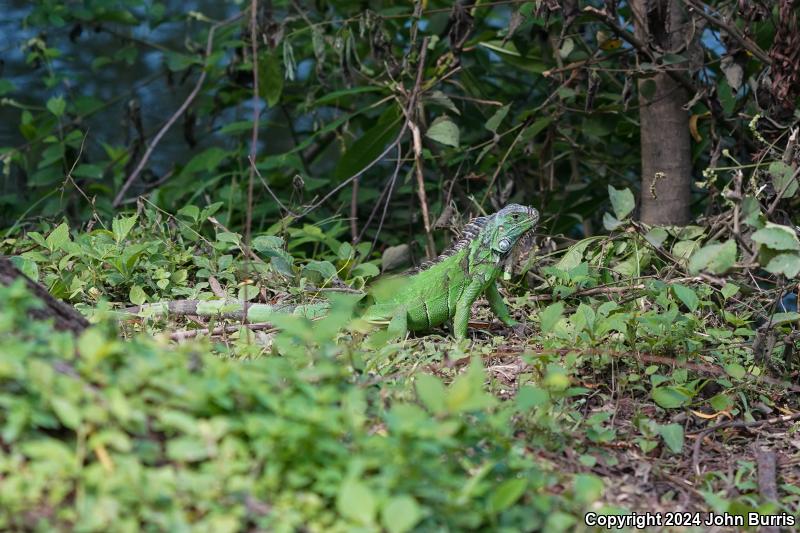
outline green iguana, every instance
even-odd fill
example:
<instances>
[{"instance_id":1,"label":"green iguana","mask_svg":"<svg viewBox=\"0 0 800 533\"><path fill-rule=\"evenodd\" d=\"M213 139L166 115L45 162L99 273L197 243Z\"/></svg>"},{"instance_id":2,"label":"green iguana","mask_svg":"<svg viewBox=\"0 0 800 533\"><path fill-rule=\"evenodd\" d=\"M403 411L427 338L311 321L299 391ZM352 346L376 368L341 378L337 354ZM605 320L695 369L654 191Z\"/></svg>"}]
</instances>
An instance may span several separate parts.
<instances>
[{"instance_id":1,"label":"green iguana","mask_svg":"<svg viewBox=\"0 0 800 533\"><path fill-rule=\"evenodd\" d=\"M510 204L493 215L474 218L464 227L462 237L436 258L406 273L381 279L368 293L369 303L361 317L369 322L387 325L390 332L400 334L410 331L426 330L452 320L452 333L459 339L466 336L471 306L481 294L485 294L493 312L506 326L515 324L497 288L496 281L502 270L502 264L520 238L535 227L539 219L539 212L532 207ZM243 318L242 302L234 300L212 300L208 301L186 300L152 304L129 310L154 314L194 314L202 316L222 316ZM293 306L262 304L247 305L247 318L249 322L267 322L277 313L289 313L314 318L324 315L329 307L326 302Z\"/></svg>"}]
</instances>

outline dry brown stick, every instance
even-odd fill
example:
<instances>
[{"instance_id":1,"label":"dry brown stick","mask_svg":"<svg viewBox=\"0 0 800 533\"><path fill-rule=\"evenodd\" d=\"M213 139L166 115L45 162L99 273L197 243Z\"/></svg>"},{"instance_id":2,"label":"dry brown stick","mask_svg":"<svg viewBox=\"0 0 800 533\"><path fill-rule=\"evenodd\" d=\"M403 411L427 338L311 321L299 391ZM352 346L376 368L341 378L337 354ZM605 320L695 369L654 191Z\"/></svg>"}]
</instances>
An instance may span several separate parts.
<instances>
[{"instance_id":1,"label":"dry brown stick","mask_svg":"<svg viewBox=\"0 0 800 533\"><path fill-rule=\"evenodd\" d=\"M351 240L354 244L357 243L359 235L357 215L358 213L358 201L359 183L359 179L355 179L353 183L350 206L350 218Z\"/></svg>"},{"instance_id":2,"label":"dry brown stick","mask_svg":"<svg viewBox=\"0 0 800 533\"><path fill-rule=\"evenodd\" d=\"M224 21L218 22L211 26L207 39L205 54L205 61L200 75L193 89L181 105L158 132L151 142L144 154L132 173L128 177L112 202L112 207L118 207L122 202L127 191L140 174L149 160L158 144L166 133L183 113L187 110L198 94L202 87L207 75L206 68L208 65L206 63L211 54L215 32L218 28L236 21L243 15L240 13Z\"/></svg>"},{"instance_id":3,"label":"dry brown stick","mask_svg":"<svg viewBox=\"0 0 800 533\"><path fill-rule=\"evenodd\" d=\"M257 31L257 22L258 0L251 0L250 12L250 25L251 55L253 86L252 104L253 110L253 119L249 157L250 164L249 169L244 244L246 261L249 254L249 249L251 237L252 219L253 193L255 164L257 153L258 138L260 111L259 106L258 46ZM249 271L249 264L245 268Z\"/></svg>"},{"instance_id":4,"label":"dry brown stick","mask_svg":"<svg viewBox=\"0 0 800 533\"><path fill-rule=\"evenodd\" d=\"M755 442L752 447L755 456L757 467L757 475L759 492L764 501L778 503L777 474L776 476L777 464L777 457L775 452L767 449L763 449ZM760 531L763 533L779 533L779 527L768 525L762 527Z\"/></svg>"},{"instance_id":5,"label":"dry brown stick","mask_svg":"<svg viewBox=\"0 0 800 533\"><path fill-rule=\"evenodd\" d=\"M238 331L241 327L245 327L252 331L268 330L267 332L277 331L272 324L266 323L257 323L239 324L220 326L212 329L208 328L203 328L191 330L183 330L174 332L170 334L170 339L176 341L184 340L196 337L202 335L207 335L211 336L220 335L224 333L232 333Z\"/></svg>"},{"instance_id":6,"label":"dry brown stick","mask_svg":"<svg viewBox=\"0 0 800 533\"><path fill-rule=\"evenodd\" d=\"M411 131L415 166L415 172L417 184L417 193L419 198L426 238L426 254L429 260L436 256L435 243L433 239L424 180L422 157L422 146L421 133L419 127L414 120L416 103L421 90L427 49L429 38L425 37L421 42L417 73L414 86L410 94L406 118L408 126Z\"/></svg>"},{"instance_id":7,"label":"dry brown stick","mask_svg":"<svg viewBox=\"0 0 800 533\"><path fill-rule=\"evenodd\" d=\"M780 423L791 422L796 420L800 420L800 413L795 413L791 415L782 415L762 420L750 422L738 421L728 421L720 423L706 429L689 433L689 435L697 435L693 448L692 461L693 469L697 475L700 475L699 455L701 443L705 437L718 430L728 428L748 428L759 427L765 425L772 425Z\"/></svg>"},{"instance_id":8,"label":"dry brown stick","mask_svg":"<svg viewBox=\"0 0 800 533\"><path fill-rule=\"evenodd\" d=\"M251 0L250 9L250 30L252 75L253 83L252 106L253 121L251 135L250 149L248 159L251 163L248 168L247 202L246 207L245 232L243 245L245 264L245 276L250 277L250 259L252 252L250 247L252 226L253 195L255 162L257 155L258 138L260 111L259 106L258 46L257 29L258 0ZM248 309L247 290L242 290L241 301L243 310L242 317L242 325L248 325Z\"/></svg>"},{"instance_id":9,"label":"dry brown stick","mask_svg":"<svg viewBox=\"0 0 800 533\"><path fill-rule=\"evenodd\" d=\"M638 285L626 286L612 286L596 287L580 290L567 296L570 297L580 297L607 294L625 293L632 290L641 290L645 289L645 284L636 284ZM549 294L537 294L539 295L525 296L512 299L517 302L544 301L549 301L554 299L553 295Z\"/></svg>"}]
</instances>

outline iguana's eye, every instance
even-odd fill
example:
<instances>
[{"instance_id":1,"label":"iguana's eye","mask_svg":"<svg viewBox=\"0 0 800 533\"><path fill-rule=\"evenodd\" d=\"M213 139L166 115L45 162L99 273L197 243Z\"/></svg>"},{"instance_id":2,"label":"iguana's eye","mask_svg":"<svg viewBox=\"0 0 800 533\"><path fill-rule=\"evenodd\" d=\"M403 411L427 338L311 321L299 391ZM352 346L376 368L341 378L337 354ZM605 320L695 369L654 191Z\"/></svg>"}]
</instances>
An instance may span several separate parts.
<instances>
[{"instance_id":1,"label":"iguana's eye","mask_svg":"<svg viewBox=\"0 0 800 533\"><path fill-rule=\"evenodd\" d=\"M511 246L511 242L508 238L504 238L499 241L498 246L498 250L502 253L508 252L510 250Z\"/></svg>"}]
</instances>

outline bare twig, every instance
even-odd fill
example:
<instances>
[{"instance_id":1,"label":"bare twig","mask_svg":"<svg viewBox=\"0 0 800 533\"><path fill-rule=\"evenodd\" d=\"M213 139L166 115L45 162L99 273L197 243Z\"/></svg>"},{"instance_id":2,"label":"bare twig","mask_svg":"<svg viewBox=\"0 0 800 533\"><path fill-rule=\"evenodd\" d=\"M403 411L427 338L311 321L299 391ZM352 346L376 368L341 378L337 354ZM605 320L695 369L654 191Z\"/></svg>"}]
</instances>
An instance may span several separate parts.
<instances>
[{"instance_id":1,"label":"bare twig","mask_svg":"<svg viewBox=\"0 0 800 533\"><path fill-rule=\"evenodd\" d=\"M761 49L758 45L747 38L734 26L706 12L706 9L711 10L711 7L701 1L695 0L684 0L685 4L693 9L700 16L710 22L715 26L723 30L761 61L767 65L771 65L772 61L764 50Z\"/></svg>"},{"instance_id":2,"label":"bare twig","mask_svg":"<svg viewBox=\"0 0 800 533\"><path fill-rule=\"evenodd\" d=\"M284 204L282 202L272 190L257 168L254 159L249 159L250 165L255 174L260 180L262 184L267 191L279 207L290 216L298 218L306 214L307 213L297 214L295 213Z\"/></svg>"},{"instance_id":3,"label":"bare twig","mask_svg":"<svg viewBox=\"0 0 800 533\"><path fill-rule=\"evenodd\" d=\"M604 9L599 9L592 6L583 7L583 13L590 15L602 21L616 34L622 39L630 44L640 52L655 62L656 58L648 45L634 34L630 32L618 23L615 17ZM697 89L694 85L691 80L674 69L667 67L664 71L675 81L686 89L692 94L696 93Z\"/></svg>"},{"instance_id":4,"label":"bare twig","mask_svg":"<svg viewBox=\"0 0 800 533\"><path fill-rule=\"evenodd\" d=\"M250 266L250 258L253 252L250 248L252 225L253 191L255 166L254 162L257 156L258 138L260 112L259 103L258 48L257 30L258 0L251 0L250 9L250 34L252 75L253 83L252 106L253 121L251 133L250 151L248 158L250 162L248 175L247 198L244 239L243 244L245 259L245 273L249 278ZM247 297L247 290L242 290L241 301L243 309L242 318L242 325L248 325L248 311L249 303Z\"/></svg>"},{"instance_id":5,"label":"bare twig","mask_svg":"<svg viewBox=\"0 0 800 533\"><path fill-rule=\"evenodd\" d=\"M417 189L426 237L426 254L429 259L433 259L436 255L435 245L431 231L430 217L428 209L427 196L425 189L422 158L422 143L420 130L414 119L416 104L422 89L422 84L429 37L425 36L421 44L416 79L409 97L406 115L407 124L412 134L412 142L415 164L415 172L417 184Z\"/></svg>"},{"instance_id":6,"label":"bare twig","mask_svg":"<svg viewBox=\"0 0 800 533\"><path fill-rule=\"evenodd\" d=\"M404 122L398 134L395 138L379 155L360 170L343 181L320 199L309 206L300 213L294 216L298 218L302 218L321 205L335 194L376 165L392 150L399 145L408 127L406 122Z\"/></svg>"},{"instance_id":7,"label":"bare twig","mask_svg":"<svg viewBox=\"0 0 800 533\"><path fill-rule=\"evenodd\" d=\"M222 229L224 232L232 233L231 231L214 217L210 216L206 219L210 222L215 226ZM241 251L253 259L257 262L264 263L263 259L256 254L248 247L246 250L244 249Z\"/></svg>"},{"instance_id":8,"label":"bare twig","mask_svg":"<svg viewBox=\"0 0 800 533\"><path fill-rule=\"evenodd\" d=\"M259 101L258 50L257 27L258 0L251 0L250 12L250 26L251 56L253 85L252 106L253 122L251 134L250 152L248 158L250 162L247 195L246 217L245 224L245 238L244 243L246 251L248 253L251 238L252 220L253 192L255 166L254 162L257 156L259 122L260 116Z\"/></svg>"},{"instance_id":9,"label":"bare twig","mask_svg":"<svg viewBox=\"0 0 800 533\"><path fill-rule=\"evenodd\" d=\"M137 179L165 134L172 126L183 114L188 108L194 100L202 87L207 75L206 68L209 65L205 64L194 87L182 104L158 132L149 145L142 158L133 171L128 177L112 202L112 207L118 207L122 202L126 193L135 180ZM215 31L219 28L236 21L243 16L240 13L226 20L215 23L209 30L205 52L205 58L206 64L211 54Z\"/></svg>"},{"instance_id":10,"label":"bare twig","mask_svg":"<svg viewBox=\"0 0 800 533\"><path fill-rule=\"evenodd\" d=\"M749 422L739 421L728 421L717 424L709 428L696 432L689 433L697 435L693 448L693 452L692 459L693 469L697 475L700 475L700 462L699 457L701 444L705 437L718 430L728 428L750 428L789 422L800 420L800 413L795 413L790 415L782 415L762 420Z\"/></svg>"},{"instance_id":11,"label":"bare twig","mask_svg":"<svg viewBox=\"0 0 800 533\"><path fill-rule=\"evenodd\" d=\"M357 218L358 212L358 201L359 179L354 180L351 194L350 213L351 239L354 244L358 241L358 222Z\"/></svg>"},{"instance_id":12,"label":"bare twig","mask_svg":"<svg viewBox=\"0 0 800 533\"><path fill-rule=\"evenodd\" d=\"M201 335L215 336L225 333L232 333L238 331L241 327L245 327L252 331L260 331L267 330L268 333L278 330L270 323L259 323L239 324L220 326L212 329L208 328L203 328L191 330L183 330L174 332L170 334L170 340L179 341L197 337Z\"/></svg>"},{"instance_id":13,"label":"bare twig","mask_svg":"<svg viewBox=\"0 0 800 533\"><path fill-rule=\"evenodd\" d=\"M641 290L645 289L645 284L638 284L627 286L607 286L590 288L577 291L568 297L581 297L599 295L617 294L624 293L635 290ZM520 302L545 301L549 301L554 299L553 295L549 294L539 294L535 295L525 296L516 298L515 301Z\"/></svg>"}]
</instances>

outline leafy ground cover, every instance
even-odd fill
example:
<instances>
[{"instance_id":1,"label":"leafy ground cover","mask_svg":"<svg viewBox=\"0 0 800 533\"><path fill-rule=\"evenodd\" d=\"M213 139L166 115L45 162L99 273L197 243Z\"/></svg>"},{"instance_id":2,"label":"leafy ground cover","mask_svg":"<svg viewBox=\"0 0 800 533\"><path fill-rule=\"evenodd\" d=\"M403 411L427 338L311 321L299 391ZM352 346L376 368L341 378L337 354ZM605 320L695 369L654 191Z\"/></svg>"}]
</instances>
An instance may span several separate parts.
<instances>
[{"instance_id":1,"label":"leafy ground cover","mask_svg":"<svg viewBox=\"0 0 800 533\"><path fill-rule=\"evenodd\" d=\"M701 227L646 229L629 220L629 192L612 190L611 235L582 240L552 252L548 238L519 253L506 283L511 308L524 327L511 330L492 320L484 301L475 306L471 339L456 343L443 330L388 343L353 316L353 302L325 288L361 288L380 272L380 259L337 238L345 226L334 220L325 225L275 226L244 248L241 236L215 224L214 208L186 207L174 216L146 209L115 219L109 228L73 232L65 223L6 239L3 249L23 271L90 315L95 325L77 339L26 319L25 308L35 304L19 284L0 290L0 398L1 403L0 528L9 529L139 530L365 530L569 530L582 526L584 512L675 511L797 513L800 508L800 421L791 326L797 319L780 287L755 290L746 280L723 275L737 259ZM324 294L334 298L334 312L312 326L302 317L281 321L280 328L244 328L232 321L184 317L122 319L116 308L168 299L234 297L260 301L310 301ZM776 501L768 502L752 448L781 468ZM762 225L771 237L763 246L781 247L781 227Z\"/></svg>"}]
</instances>

